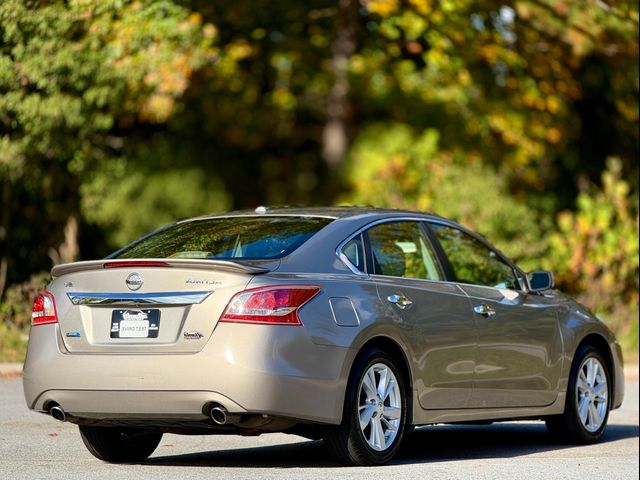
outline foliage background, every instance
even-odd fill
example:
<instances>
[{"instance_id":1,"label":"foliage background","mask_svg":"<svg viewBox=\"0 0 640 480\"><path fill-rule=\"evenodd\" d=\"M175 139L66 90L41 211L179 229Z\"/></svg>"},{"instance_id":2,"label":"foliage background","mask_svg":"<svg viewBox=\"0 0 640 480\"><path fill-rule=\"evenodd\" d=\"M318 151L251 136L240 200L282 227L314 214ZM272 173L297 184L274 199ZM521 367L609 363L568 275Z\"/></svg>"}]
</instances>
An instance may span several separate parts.
<instances>
[{"instance_id":1,"label":"foliage background","mask_svg":"<svg viewBox=\"0 0 640 480\"><path fill-rule=\"evenodd\" d=\"M638 4L629 0L335 0L290 1L240 0L231 3L202 0L3 0L0 4L0 359L21 361L33 296L47 281L53 263L101 257L125 243L176 218L257 205L361 204L432 211L456 219L480 232L527 269L542 267L555 271L559 286L597 312L622 337L627 351L638 360Z\"/></svg>"}]
</instances>

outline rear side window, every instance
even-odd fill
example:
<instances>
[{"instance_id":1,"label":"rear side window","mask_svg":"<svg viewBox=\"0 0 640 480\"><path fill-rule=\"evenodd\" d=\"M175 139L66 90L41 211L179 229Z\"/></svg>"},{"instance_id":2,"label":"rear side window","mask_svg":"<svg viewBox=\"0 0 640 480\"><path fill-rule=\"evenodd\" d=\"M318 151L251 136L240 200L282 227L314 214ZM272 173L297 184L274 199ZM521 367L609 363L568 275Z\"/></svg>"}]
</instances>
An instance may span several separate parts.
<instances>
[{"instance_id":1,"label":"rear side window","mask_svg":"<svg viewBox=\"0 0 640 480\"><path fill-rule=\"evenodd\" d=\"M211 259L276 259L290 254L318 231L331 222L332 219L313 217L235 217L206 219L179 223L130 245L111 258L188 258Z\"/></svg>"},{"instance_id":2,"label":"rear side window","mask_svg":"<svg viewBox=\"0 0 640 480\"><path fill-rule=\"evenodd\" d=\"M364 250L362 238L362 235L358 235L358 236L349 241L343 248L342 252L351 264L358 270L362 272L366 272L366 266L364 254Z\"/></svg>"},{"instance_id":3,"label":"rear side window","mask_svg":"<svg viewBox=\"0 0 640 480\"><path fill-rule=\"evenodd\" d=\"M412 221L400 221L383 223L375 226L367 231L373 264L374 273L388 276L434 280L443 280L444 278L431 245L419 224Z\"/></svg>"}]
</instances>

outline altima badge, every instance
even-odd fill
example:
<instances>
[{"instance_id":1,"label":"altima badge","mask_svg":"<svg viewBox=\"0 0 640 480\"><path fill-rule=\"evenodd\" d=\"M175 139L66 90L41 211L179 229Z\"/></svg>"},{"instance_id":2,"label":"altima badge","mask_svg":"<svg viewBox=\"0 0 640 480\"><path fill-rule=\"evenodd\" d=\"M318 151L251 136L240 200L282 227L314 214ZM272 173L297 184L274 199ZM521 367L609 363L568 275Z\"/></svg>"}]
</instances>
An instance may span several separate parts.
<instances>
[{"instance_id":1,"label":"altima badge","mask_svg":"<svg viewBox=\"0 0 640 480\"><path fill-rule=\"evenodd\" d=\"M127 286L130 290L135 291L139 290L142 286L144 282L140 274L136 272L132 273L126 278L125 282Z\"/></svg>"},{"instance_id":2,"label":"altima badge","mask_svg":"<svg viewBox=\"0 0 640 480\"><path fill-rule=\"evenodd\" d=\"M186 331L182 333L185 340L197 340L202 339L204 335L201 333L197 331Z\"/></svg>"},{"instance_id":3,"label":"altima badge","mask_svg":"<svg viewBox=\"0 0 640 480\"><path fill-rule=\"evenodd\" d=\"M202 279L188 278L185 282L186 285L220 285L223 283L222 282L218 280Z\"/></svg>"}]
</instances>

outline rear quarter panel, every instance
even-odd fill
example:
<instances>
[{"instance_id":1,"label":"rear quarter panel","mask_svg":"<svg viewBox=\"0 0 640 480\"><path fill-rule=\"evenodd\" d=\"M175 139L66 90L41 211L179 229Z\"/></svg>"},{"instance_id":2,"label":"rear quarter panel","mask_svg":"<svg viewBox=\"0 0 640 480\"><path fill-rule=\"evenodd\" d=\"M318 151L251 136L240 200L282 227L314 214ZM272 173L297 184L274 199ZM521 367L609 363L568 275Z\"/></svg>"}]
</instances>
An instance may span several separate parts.
<instances>
[{"instance_id":1,"label":"rear quarter panel","mask_svg":"<svg viewBox=\"0 0 640 480\"><path fill-rule=\"evenodd\" d=\"M299 310L299 316L309 337L314 344L321 347L335 347L344 349L344 361L339 373L338 387L335 391L337 411L342 412L345 392L352 366L361 347L372 337L387 337L404 349L405 358L410 359L414 356L402 334L402 326L396 323L389 317L387 309L379 300L376 285L369 277L345 274L282 274L258 275L251 281L248 288L277 284L303 284L316 285L321 288L320 293ZM349 299L353 305L358 324L347 326L339 325L330 305L331 298ZM301 370L307 370L310 366L300 365Z\"/></svg>"}]
</instances>

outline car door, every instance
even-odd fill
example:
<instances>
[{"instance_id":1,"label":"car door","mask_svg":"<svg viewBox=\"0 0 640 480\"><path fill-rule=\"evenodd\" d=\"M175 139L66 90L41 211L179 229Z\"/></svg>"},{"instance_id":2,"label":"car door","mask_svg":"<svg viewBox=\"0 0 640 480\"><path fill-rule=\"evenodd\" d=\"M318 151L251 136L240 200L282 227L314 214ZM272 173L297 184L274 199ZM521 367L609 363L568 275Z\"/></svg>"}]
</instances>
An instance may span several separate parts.
<instances>
[{"instance_id":1,"label":"car door","mask_svg":"<svg viewBox=\"0 0 640 480\"><path fill-rule=\"evenodd\" d=\"M421 407L427 409L468 408L473 386L474 360L476 343L474 318L468 315L469 306L467 297L456 285L444 282L445 276L422 223L415 221L392 221L378 224L367 230L365 234L371 266L372 277L377 286L380 299L387 309L389 318L401 331L411 351L407 353L413 365L414 383Z\"/></svg>"},{"instance_id":2,"label":"car door","mask_svg":"<svg viewBox=\"0 0 640 480\"><path fill-rule=\"evenodd\" d=\"M527 293L523 275L509 264L499 253L477 238L453 226L431 222L431 228L445 253L457 283L469 297L477 325L478 343L475 366L474 385L471 406L484 408L499 407L527 407L548 405L557 398L562 358L562 341L558 324L557 306L552 300L536 293Z\"/></svg>"}]
</instances>

